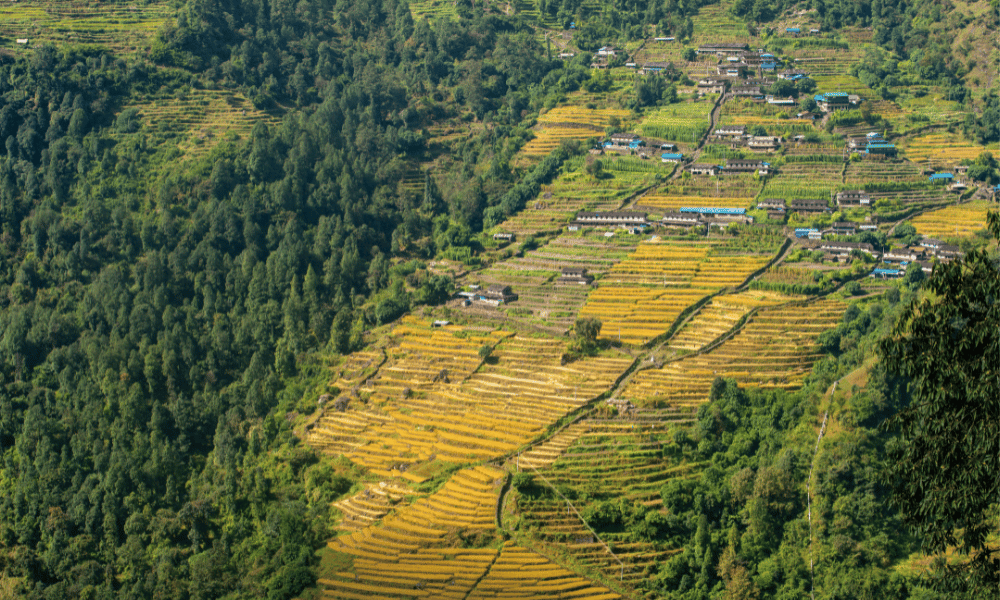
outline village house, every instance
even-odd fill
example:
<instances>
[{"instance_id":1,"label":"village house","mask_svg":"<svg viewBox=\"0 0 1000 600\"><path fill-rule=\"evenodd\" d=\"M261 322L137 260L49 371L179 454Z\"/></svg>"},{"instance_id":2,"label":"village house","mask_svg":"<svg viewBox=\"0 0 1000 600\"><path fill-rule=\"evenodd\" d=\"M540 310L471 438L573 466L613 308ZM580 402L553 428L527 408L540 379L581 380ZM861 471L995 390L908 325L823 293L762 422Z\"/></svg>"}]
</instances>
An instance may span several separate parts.
<instances>
[{"instance_id":1,"label":"village house","mask_svg":"<svg viewBox=\"0 0 1000 600\"><path fill-rule=\"evenodd\" d=\"M637 134L631 133L615 133L610 136L610 141L611 145L619 147L627 147L631 144L642 140Z\"/></svg>"},{"instance_id":2,"label":"village house","mask_svg":"<svg viewBox=\"0 0 1000 600\"><path fill-rule=\"evenodd\" d=\"M717 174L718 170L718 166L713 164L703 163L694 163L687 167L687 170L693 175L706 175L713 176Z\"/></svg>"},{"instance_id":3,"label":"village house","mask_svg":"<svg viewBox=\"0 0 1000 600\"><path fill-rule=\"evenodd\" d=\"M796 37L801 34L801 28L795 27L789 27L785 29L786 34L788 34L794 37Z\"/></svg>"},{"instance_id":4,"label":"village house","mask_svg":"<svg viewBox=\"0 0 1000 600\"><path fill-rule=\"evenodd\" d=\"M830 92L828 93L822 93L814 95L814 100L819 108L824 112L830 112L835 110L851 108L857 104L852 103L849 93L843 92Z\"/></svg>"},{"instance_id":5,"label":"village house","mask_svg":"<svg viewBox=\"0 0 1000 600\"><path fill-rule=\"evenodd\" d=\"M871 205L871 197L867 192L860 190L855 190L851 191L843 191L836 194L836 202L838 206L843 208L854 207L867 207Z\"/></svg>"},{"instance_id":6,"label":"village house","mask_svg":"<svg viewBox=\"0 0 1000 600\"><path fill-rule=\"evenodd\" d=\"M855 223L849 222L834 222L831 227L831 232L836 235L855 235L856 227Z\"/></svg>"},{"instance_id":7,"label":"village house","mask_svg":"<svg viewBox=\"0 0 1000 600\"><path fill-rule=\"evenodd\" d=\"M644 225L648 223L647 218L647 213L635 211L607 211L605 212L581 212L577 214L576 220L579 224L586 225L612 225L629 226Z\"/></svg>"},{"instance_id":8,"label":"village house","mask_svg":"<svg viewBox=\"0 0 1000 600\"><path fill-rule=\"evenodd\" d=\"M893 249L884 253L882 257L883 262L892 263L902 262L907 263L919 260L924 259L926 255L925 251L912 247L901 248Z\"/></svg>"},{"instance_id":9,"label":"village house","mask_svg":"<svg viewBox=\"0 0 1000 600\"><path fill-rule=\"evenodd\" d=\"M714 135L718 136L735 137L741 137L746 135L746 126L742 125L736 126L730 125L728 126L718 126L714 132Z\"/></svg>"},{"instance_id":10,"label":"village house","mask_svg":"<svg viewBox=\"0 0 1000 600\"><path fill-rule=\"evenodd\" d=\"M511 233L504 232L494 233L493 238L496 241L507 242L509 243L515 241L515 234Z\"/></svg>"},{"instance_id":11,"label":"village house","mask_svg":"<svg viewBox=\"0 0 1000 600\"><path fill-rule=\"evenodd\" d=\"M940 244L938 247L933 249L932 254L936 257L944 261L961 258L965 255L958 246L946 244Z\"/></svg>"},{"instance_id":12,"label":"village house","mask_svg":"<svg viewBox=\"0 0 1000 600\"><path fill-rule=\"evenodd\" d=\"M951 183L954 179L954 175L951 173L935 173L929 177L930 182L935 183Z\"/></svg>"},{"instance_id":13,"label":"village house","mask_svg":"<svg viewBox=\"0 0 1000 600\"><path fill-rule=\"evenodd\" d=\"M639 73L643 75L660 73L660 72L673 70L673 64L665 62L650 62L644 64L640 70Z\"/></svg>"},{"instance_id":14,"label":"village house","mask_svg":"<svg viewBox=\"0 0 1000 600\"><path fill-rule=\"evenodd\" d=\"M814 239L811 237L813 234L822 235L818 229L810 228L797 228L793 231L796 238L807 238Z\"/></svg>"},{"instance_id":15,"label":"village house","mask_svg":"<svg viewBox=\"0 0 1000 600\"><path fill-rule=\"evenodd\" d=\"M717 75L735 78L744 78L750 68L745 63L739 62L741 63L725 63L719 64L716 68Z\"/></svg>"},{"instance_id":16,"label":"village house","mask_svg":"<svg viewBox=\"0 0 1000 600\"><path fill-rule=\"evenodd\" d=\"M784 199L772 198L767 199L763 199L759 201L757 207L760 209L771 211L786 211L786 203Z\"/></svg>"},{"instance_id":17,"label":"village house","mask_svg":"<svg viewBox=\"0 0 1000 600\"><path fill-rule=\"evenodd\" d=\"M733 86L730 91L730 92L734 97L765 98L759 86L747 85L742 86Z\"/></svg>"},{"instance_id":18,"label":"village house","mask_svg":"<svg viewBox=\"0 0 1000 600\"><path fill-rule=\"evenodd\" d=\"M697 84L697 90L699 94L724 94L729 80L713 78L708 78L699 81Z\"/></svg>"},{"instance_id":19,"label":"village house","mask_svg":"<svg viewBox=\"0 0 1000 600\"><path fill-rule=\"evenodd\" d=\"M895 145L891 143L869 143L865 149L865 154L871 156L878 156L893 157L897 155L897 149Z\"/></svg>"},{"instance_id":20,"label":"village house","mask_svg":"<svg viewBox=\"0 0 1000 600\"><path fill-rule=\"evenodd\" d=\"M773 151L780 148L782 142L782 138L777 136L752 136L747 140L747 145L751 150L766 151Z\"/></svg>"},{"instance_id":21,"label":"village house","mask_svg":"<svg viewBox=\"0 0 1000 600\"><path fill-rule=\"evenodd\" d=\"M518 297L512 290L510 286L499 284L491 284L484 290L478 291L476 295L476 301L495 306L505 303L516 301Z\"/></svg>"},{"instance_id":22,"label":"village house","mask_svg":"<svg viewBox=\"0 0 1000 600\"><path fill-rule=\"evenodd\" d=\"M777 74L777 79L786 79L790 81L797 81L804 78L808 78L809 74L804 71L792 69L787 69Z\"/></svg>"},{"instance_id":23,"label":"village house","mask_svg":"<svg viewBox=\"0 0 1000 600\"><path fill-rule=\"evenodd\" d=\"M806 213L829 212L830 210L827 200L809 199L793 199L790 203L788 209L791 211L801 213Z\"/></svg>"},{"instance_id":24,"label":"village house","mask_svg":"<svg viewBox=\"0 0 1000 600\"><path fill-rule=\"evenodd\" d=\"M740 159L727 159L723 172L726 173L752 173L766 171L770 164L763 161Z\"/></svg>"},{"instance_id":25,"label":"village house","mask_svg":"<svg viewBox=\"0 0 1000 600\"><path fill-rule=\"evenodd\" d=\"M862 242L826 242L820 245L819 249L835 256L846 257L856 250L873 256L877 256L871 244Z\"/></svg>"},{"instance_id":26,"label":"village house","mask_svg":"<svg viewBox=\"0 0 1000 600\"><path fill-rule=\"evenodd\" d=\"M901 269L897 269L878 267L873 270L869 276L870 278L889 279L896 279L905 276L905 270Z\"/></svg>"},{"instance_id":27,"label":"village house","mask_svg":"<svg viewBox=\"0 0 1000 600\"><path fill-rule=\"evenodd\" d=\"M606 57L613 57L620 53L620 50L612 46L605 46L600 48L596 51L597 56Z\"/></svg>"},{"instance_id":28,"label":"village house","mask_svg":"<svg viewBox=\"0 0 1000 600\"><path fill-rule=\"evenodd\" d=\"M778 106L795 106L797 101L792 97L788 97L782 98L768 95L765 99L767 103L771 105Z\"/></svg>"},{"instance_id":29,"label":"village house","mask_svg":"<svg viewBox=\"0 0 1000 600\"><path fill-rule=\"evenodd\" d=\"M593 277L587 274L587 269L579 267L565 267L561 269L561 274L556 283L563 284L588 285L593 281Z\"/></svg>"},{"instance_id":30,"label":"village house","mask_svg":"<svg viewBox=\"0 0 1000 600\"><path fill-rule=\"evenodd\" d=\"M661 223L665 226L673 226L688 227L697 226L703 224L701 216L699 213L691 213L672 212L664 214Z\"/></svg>"},{"instance_id":31,"label":"village house","mask_svg":"<svg viewBox=\"0 0 1000 600\"><path fill-rule=\"evenodd\" d=\"M683 153L662 153L661 158L662 162L667 163L680 163L683 159Z\"/></svg>"}]
</instances>

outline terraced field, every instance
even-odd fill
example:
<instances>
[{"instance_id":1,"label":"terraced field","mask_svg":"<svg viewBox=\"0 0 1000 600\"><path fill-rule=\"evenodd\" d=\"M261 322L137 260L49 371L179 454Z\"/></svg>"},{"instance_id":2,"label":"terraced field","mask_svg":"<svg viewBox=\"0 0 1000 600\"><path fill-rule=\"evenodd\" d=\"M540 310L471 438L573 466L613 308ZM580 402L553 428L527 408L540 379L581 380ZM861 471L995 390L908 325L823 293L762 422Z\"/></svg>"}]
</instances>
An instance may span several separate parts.
<instances>
[{"instance_id":1,"label":"terraced field","mask_svg":"<svg viewBox=\"0 0 1000 600\"><path fill-rule=\"evenodd\" d=\"M838 321L846 307L841 301L830 299L777 307L759 311L737 335L711 351L667 363L662 369L642 371L632 379L622 395L641 406L656 405L690 407L706 402L711 384L715 377L735 378L741 385L768 388L797 389L815 361L821 357L815 342L819 335Z\"/></svg>"},{"instance_id":2,"label":"terraced field","mask_svg":"<svg viewBox=\"0 0 1000 600\"><path fill-rule=\"evenodd\" d=\"M956 238L972 236L976 231L986 230L986 215L988 211L996 211L1000 209L996 202L975 201L926 213L913 219L912 223L920 234L935 238Z\"/></svg>"},{"instance_id":3,"label":"terraced field","mask_svg":"<svg viewBox=\"0 0 1000 600\"><path fill-rule=\"evenodd\" d=\"M965 140L957 134L943 133L934 133L910 139L902 144L906 157L917 163L925 164L933 168L947 168L957 164L964 159L976 159L982 152L989 151L996 156L1000 155L1000 149L995 145L988 147L975 144Z\"/></svg>"},{"instance_id":4,"label":"terraced field","mask_svg":"<svg viewBox=\"0 0 1000 600\"><path fill-rule=\"evenodd\" d=\"M749 208L755 200L751 197L711 197L689 196L651 193L644 195L637 200L637 204L642 206L660 210L664 212L674 212L683 207L696 207Z\"/></svg>"},{"instance_id":5,"label":"terraced field","mask_svg":"<svg viewBox=\"0 0 1000 600\"><path fill-rule=\"evenodd\" d=\"M582 158L567 162L561 175L549 185L543 186L541 193L534 203L499 226L496 230L516 233L522 236L559 230L575 218L579 211L599 211L616 210L622 206L627 199L653 183L658 172L662 172L659 165L629 157L601 158L606 167L602 178L596 178L583 171L585 163ZM619 168L616 163L628 163L644 170L632 170L623 166Z\"/></svg>"},{"instance_id":6,"label":"terraced field","mask_svg":"<svg viewBox=\"0 0 1000 600\"><path fill-rule=\"evenodd\" d=\"M798 298L774 292L747 291L739 293L717 296L697 313L669 342L668 348L675 350L696 351L730 330L752 310L756 308L775 305L791 301Z\"/></svg>"},{"instance_id":7,"label":"terraced field","mask_svg":"<svg viewBox=\"0 0 1000 600\"><path fill-rule=\"evenodd\" d=\"M586 268L589 275L600 277L614 264L626 258L636 247L637 239L631 236L617 236L613 237L570 235L561 235L545 246L497 264L475 274L469 281L481 285L497 284L510 285L519 296L517 301L498 308L510 319L522 320L569 329L573 323L591 288L587 285L560 283L562 268Z\"/></svg>"},{"instance_id":8,"label":"terraced field","mask_svg":"<svg viewBox=\"0 0 1000 600\"><path fill-rule=\"evenodd\" d=\"M534 438L543 428L606 389L630 364L630 358L596 356L562 366L564 341L525 337L502 331L482 331L455 327L433 328L414 319L406 319L393 333L399 344L386 350L391 358L358 391L358 397L343 411L329 411L310 429L309 443L328 452L341 453L381 477L400 477L422 482L421 467L439 461L462 464L502 456ZM492 359L482 363L477 350L484 344L495 345Z\"/></svg>"},{"instance_id":9,"label":"terraced field","mask_svg":"<svg viewBox=\"0 0 1000 600\"><path fill-rule=\"evenodd\" d=\"M691 144L697 142L707 130L710 124L710 117L717 95L712 95L693 101L688 101L659 108L647 113L641 122L638 130L640 135L661 140Z\"/></svg>"},{"instance_id":10,"label":"terraced field","mask_svg":"<svg viewBox=\"0 0 1000 600\"><path fill-rule=\"evenodd\" d=\"M590 138L602 138L606 127L615 119L619 120L627 118L629 112L619 109L591 109L581 106L570 105L554 108L539 116L537 125L534 131L536 137L529 141L521 151L520 155L532 159L540 159L547 155L565 139L586 140Z\"/></svg>"},{"instance_id":11,"label":"terraced field","mask_svg":"<svg viewBox=\"0 0 1000 600\"><path fill-rule=\"evenodd\" d=\"M157 31L175 18L176 9L168 2L154 0L142 3L96 3L79 0L23 0L0 7L0 37L3 41L3 46L19 50L25 46L16 43L16 39L27 39L32 47L48 42L59 44L94 44L120 51L133 51L146 46Z\"/></svg>"},{"instance_id":12,"label":"terraced field","mask_svg":"<svg viewBox=\"0 0 1000 600\"><path fill-rule=\"evenodd\" d=\"M241 94L223 90L206 90L196 89L174 96L156 98L128 107L138 109L143 129L158 139L172 140L181 153L181 159L194 159L205 155L219 142L229 139L248 139L255 123L262 121L272 127L279 123L278 116L257 110L248 99Z\"/></svg>"}]
</instances>

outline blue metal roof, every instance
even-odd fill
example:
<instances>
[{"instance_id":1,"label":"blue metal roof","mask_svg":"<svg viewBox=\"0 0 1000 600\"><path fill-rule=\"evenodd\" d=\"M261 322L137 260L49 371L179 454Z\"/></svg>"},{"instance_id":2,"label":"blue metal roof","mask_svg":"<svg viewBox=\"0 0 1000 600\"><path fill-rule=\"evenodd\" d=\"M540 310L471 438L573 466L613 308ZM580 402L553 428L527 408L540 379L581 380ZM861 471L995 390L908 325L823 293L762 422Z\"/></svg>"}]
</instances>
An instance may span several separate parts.
<instances>
[{"instance_id":1,"label":"blue metal roof","mask_svg":"<svg viewBox=\"0 0 1000 600\"><path fill-rule=\"evenodd\" d=\"M798 33L802 30L799 28L786 28L786 32L791 32Z\"/></svg>"},{"instance_id":2,"label":"blue metal roof","mask_svg":"<svg viewBox=\"0 0 1000 600\"><path fill-rule=\"evenodd\" d=\"M746 209L742 208L705 207L681 207L678 212L685 213L714 214L738 215L742 215L746 213Z\"/></svg>"},{"instance_id":3,"label":"blue metal roof","mask_svg":"<svg viewBox=\"0 0 1000 600\"><path fill-rule=\"evenodd\" d=\"M932 175L928 178L932 181L939 180L953 179L954 177L952 173L936 173Z\"/></svg>"},{"instance_id":4,"label":"blue metal roof","mask_svg":"<svg viewBox=\"0 0 1000 600\"><path fill-rule=\"evenodd\" d=\"M660 158L667 159L675 159L679 160L683 158L683 154L681 153L663 153Z\"/></svg>"},{"instance_id":5,"label":"blue metal roof","mask_svg":"<svg viewBox=\"0 0 1000 600\"><path fill-rule=\"evenodd\" d=\"M901 274L901 271L897 269L885 269L877 268L873 270L873 274L882 275L890 275L897 276Z\"/></svg>"}]
</instances>

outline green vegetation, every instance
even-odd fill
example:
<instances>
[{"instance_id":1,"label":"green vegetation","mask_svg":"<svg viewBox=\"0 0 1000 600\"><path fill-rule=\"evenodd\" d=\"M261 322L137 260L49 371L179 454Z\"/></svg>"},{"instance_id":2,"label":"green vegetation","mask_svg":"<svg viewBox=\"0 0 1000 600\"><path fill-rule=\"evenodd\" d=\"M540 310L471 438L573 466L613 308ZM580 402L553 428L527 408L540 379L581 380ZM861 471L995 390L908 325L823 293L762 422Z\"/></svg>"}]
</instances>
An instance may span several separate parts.
<instances>
[{"instance_id":1,"label":"green vegetation","mask_svg":"<svg viewBox=\"0 0 1000 600\"><path fill-rule=\"evenodd\" d=\"M996 3L931 0L712 0L597 3L591 0L147 1L20 0L0 15L0 599L176 598L180 600L488 596L500 588L532 598L883 598L944 599L997 596L997 315L996 184L1000 182L1000 98L995 66ZM701 94L696 84L728 59L694 49L719 41L767 49L808 79L752 81L768 94L797 97L796 106ZM826 242L864 242L883 252L943 240L968 254L911 261L897 280L868 278L877 260L856 248L843 264L791 228L867 224L856 236L824 234ZM691 163L766 160L769 171L702 175L659 159L667 141ZM798 117L818 91L857 94L862 104L816 120ZM847 143L876 130L900 149L892 159L852 154ZM753 221L727 211L657 229L661 215L689 207L746 208ZM589 223L579 212L634 211L648 214L650 228ZM768 151L712 134L722 124L785 139ZM787 213L758 205L770 199L821 199L830 211ZM607 135L634 132L648 139L632 147L604 147ZM837 192L864 189L872 201L834 208ZM594 50L616 45L618 55L592 67ZM960 185L929 183L933 171L952 172Z\"/></svg>"}]
</instances>

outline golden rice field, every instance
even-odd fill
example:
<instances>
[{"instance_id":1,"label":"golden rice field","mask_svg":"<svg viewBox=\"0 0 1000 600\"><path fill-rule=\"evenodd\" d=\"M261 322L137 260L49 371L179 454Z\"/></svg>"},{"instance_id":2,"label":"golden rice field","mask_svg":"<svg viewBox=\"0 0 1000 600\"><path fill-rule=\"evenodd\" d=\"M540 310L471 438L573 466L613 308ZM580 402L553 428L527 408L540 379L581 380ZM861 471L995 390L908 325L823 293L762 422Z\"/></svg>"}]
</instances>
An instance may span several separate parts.
<instances>
[{"instance_id":1,"label":"golden rice field","mask_svg":"<svg viewBox=\"0 0 1000 600\"><path fill-rule=\"evenodd\" d=\"M1000 150L995 146L989 147L978 145L963 139L958 134L940 133L935 133L912 139L902 144L906 157L915 162L922 163L927 163L934 166L958 164L962 159L976 159L982 152L989 151L996 156L1000 156Z\"/></svg>"},{"instance_id":2,"label":"golden rice field","mask_svg":"<svg viewBox=\"0 0 1000 600\"><path fill-rule=\"evenodd\" d=\"M661 369L641 371L629 382L622 395L640 405L696 406L706 401L712 381L717 377L735 378L741 385L768 388L797 389L811 369L814 362L823 356L816 345L819 335L837 323L847 306L839 300L825 299L819 301L776 307L758 312L739 333L710 352L690 356L668 363Z\"/></svg>"},{"instance_id":3,"label":"golden rice field","mask_svg":"<svg viewBox=\"0 0 1000 600\"><path fill-rule=\"evenodd\" d=\"M594 137L603 137L603 131L596 130L588 127L571 126L561 127L543 127L534 131L535 137L522 148L521 153L526 156L535 158L544 157L558 147L562 141L567 139L584 140Z\"/></svg>"},{"instance_id":4,"label":"golden rice field","mask_svg":"<svg viewBox=\"0 0 1000 600\"><path fill-rule=\"evenodd\" d=\"M678 350L697 351L731 329L754 308L776 305L800 298L775 292L751 290L727 295L718 296L705 306L670 340L669 348Z\"/></svg>"},{"instance_id":5,"label":"golden rice field","mask_svg":"<svg viewBox=\"0 0 1000 600\"><path fill-rule=\"evenodd\" d=\"M509 544L501 548L454 548L451 539L456 533L489 535L495 526L496 505L507 474L492 467L479 466L459 471L438 491L409 505L399 504L394 512L380 521L328 542L329 550L349 557L349 567L319 582L324 598L336 599L383 598L494 598L499 590L517 590L518 598L584 598L610 600L619 596L565 569L532 551Z\"/></svg>"},{"instance_id":6,"label":"golden rice field","mask_svg":"<svg viewBox=\"0 0 1000 600\"><path fill-rule=\"evenodd\" d=\"M715 256L709 255L714 245L664 242L647 242L642 244L627 258L610 269L602 279L600 287L592 291L580 312L580 316L600 318L604 324L601 336L631 344L641 344L665 332L688 306L721 289L741 285L749 275L767 264L771 255L749 255Z\"/></svg>"},{"instance_id":7,"label":"golden rice field","mask_svg":"<svg viewBox=\"0 0 1000 600\"><path fill-rule=\"evenodd\" d=\"M671 195L647 194L639 199L638 203L643 206L670 211L676 211L683 207L697 207L746 208L751 206L755 200L751 197L695 197L691 196Z\"/></svg>"},{"instance_id":8,"label":"golden rice field","mask_svg":"<svg viewBox=\"0 0 1000 600\"><path fill-rule=\"evenodd\" d=\"M481 332L465 331L466 337L418 324L411 318L394 331L399 346L388 349L389 359L358 391L368 402L353 399L345 411L327 410L309 431L308 442L322 451L344 455L378 475L422 481L419 467L437 461L464 463L504 456L534 438L548 425L605 390L631 364L628 358L595 356L562 366L565 341L523 337L502 331ZM492 359L480 365L478 350L484 344L495 346Z\"/></svg>"},{"instance_id":9,"label":"golden rice field","mask_svg":"<svg viewBox=\"0 0 1000 600\"><path fill-rule=\"evenodd\" d=\"M982 201L974 201L956 206L952 206L922 214L911 221L918 233L929 237L944 238L971 236L977 231L986 229L986 216L988 211L1000 211L1000 206L996 202Z\"/></svg>"}]
</instances>

